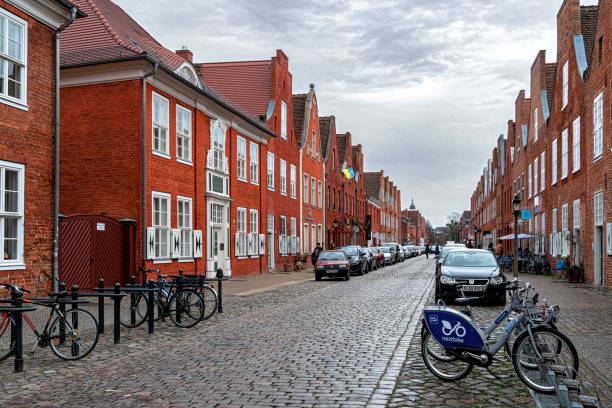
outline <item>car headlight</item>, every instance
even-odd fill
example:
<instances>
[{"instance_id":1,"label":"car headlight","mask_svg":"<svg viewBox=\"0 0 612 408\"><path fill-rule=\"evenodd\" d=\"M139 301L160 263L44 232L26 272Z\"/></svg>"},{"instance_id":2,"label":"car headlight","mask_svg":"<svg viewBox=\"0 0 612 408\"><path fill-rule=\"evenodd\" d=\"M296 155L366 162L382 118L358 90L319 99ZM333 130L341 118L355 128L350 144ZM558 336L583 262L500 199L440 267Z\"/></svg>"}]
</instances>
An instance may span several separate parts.
<instances>
[{"instance_id":1,"label":"car headlight","mask_svg":"<svg viewBox=\"0 0 612 408\"><path fill-rule=\"evenodd\" d=\"M496 285L501 285L503 282L503 278L500 276L496 277L494 277L490 279L490 283Z\"/></svg>"},{"instance_id":2,"label":"car headlight","mask_svg":"<svg viewBox=\"0 0 612 408\"><path fill-rule=\"evenodd\" d=\"M441 275L440 281L444 284L450 284L455 283L455 282L454 278L445 275Z\"/></svg>"},{"instance_id":3,"label":"car headlight","mask_svg":"<svg viewBox=\"0 0 612 408\"><path fill-rule=\"evenodd\" d=\"M351 265L356 264L358 263L358 259L351 259L350 262Z\"/></svg>"}]
</instances>

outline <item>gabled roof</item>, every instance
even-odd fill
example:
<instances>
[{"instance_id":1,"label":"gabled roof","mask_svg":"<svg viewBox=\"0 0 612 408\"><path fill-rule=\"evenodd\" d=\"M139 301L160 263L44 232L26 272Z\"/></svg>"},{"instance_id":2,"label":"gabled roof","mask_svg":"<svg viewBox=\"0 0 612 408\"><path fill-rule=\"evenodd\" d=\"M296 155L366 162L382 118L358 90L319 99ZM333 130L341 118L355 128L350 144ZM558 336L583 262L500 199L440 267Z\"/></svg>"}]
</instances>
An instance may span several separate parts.
<instances>
[{"instance_id":1,"label":"gabled roof","mask_svg":"<svg viewBox=\"0 0 612 408\"><path fill-rule=\"evenodd\" d=\"M333 135L332 133L334 126L335 118L332 114L332 116L323 117L319 117L319 126L320 140L323 160L326 162L328 158L330 148Z\"/></svg>"},{"instance_id":2,"label":"gabled roof","mask_svg":"<svg viewBox=\"0 0 612 408\"><path fill-rule=\"evenodd\" d=\"M271 65L270 59L260 61L249 61L202 63L194 64L200 75L202 81L217 92L235 103L253 115L258 117L267 113L268 105L272 98Z\"/></svg>"},{"instance_id":3,"label":"gabled roof","mask_svg":"<svg viewBox=\"0 0 612 408\"><path fill-rule=\"evenodd\" d=\"M78 19L62 32L61 49L61 66L68 66L103 62L147 55L173 72L187 61L175 53L165 48L121 8L109 0L74 0L75 4L88 15L86 18Z\"/></svg>"},{"instance_id":4,"label":"gabled roof","mask_svg":"<svg viewBox=\"0 0 612 408\"><path fill-rule=\"evenodd\" d=\"M546 87L548 102L548 104L551 110L553 105L554 86L556 74L556 63L546 63Z\"/></svg>"},{"instance_id":5,"label":"gabled roof","mask_svg":"<svg viewBox=\"0 0 612 408\"><path fill-rule=\"evenodd\" d=\"M342 165L346 160L345 161L346 156L347 140L347 135L345 134L336 134L336 141L338 150L338 154L339 164Z\"/></svg>"},{"instance_id":6,"label":"gabled roof","mask_svg":"<svg viewBox=\"0 0 612 408\"><path fill-rule=\"evenodd\" d=\"M378 199L379 195L381 172L364 172L364 183L366 194L375 198Z\"/></svg>"},{"instance_id":7,"label":"gabled roof","mask_svg":"<svg viewBox=\"0 0 612 408\"><path fill-rule=\"evenodd\" d=\"M584 44L587 63L590 65L594 46L597 29L598 13L599 9L598 6L580 6L580 16L581 30L584 40Z\"/></svg>"},{"instance_id":8,"label":"gabled roof","mask_svg":"<svg viewBox=\"0 0 612 408\"><path fill-rule=\"evenodd\" d=\"M303 132L304 118L306 106L307 94L292 94L292 103L293 115L294 129L296 137L296 140L298 140L298 144L301 140L301 136Z\"/></svg>"}]
</instances>

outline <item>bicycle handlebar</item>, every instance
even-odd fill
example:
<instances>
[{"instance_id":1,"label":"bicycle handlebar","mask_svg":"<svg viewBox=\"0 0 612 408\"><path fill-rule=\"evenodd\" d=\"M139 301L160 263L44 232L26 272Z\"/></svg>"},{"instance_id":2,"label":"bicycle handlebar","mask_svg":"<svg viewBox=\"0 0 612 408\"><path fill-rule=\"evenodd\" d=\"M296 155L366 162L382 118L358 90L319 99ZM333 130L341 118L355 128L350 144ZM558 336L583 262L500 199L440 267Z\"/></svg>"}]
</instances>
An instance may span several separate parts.
<instances>
[{"instance_id":1,"label":"bicycle handlebar","mask_svg":"<svg viewBox=\"0 0 612 408\"><path fill-rule=\"evenodd\" d=\"M21 287L15 284L5 283L0 283L0 285L4 286L5 288L10 289L19 290L27 293L31 293L31 291L24 287Z\"/></svg>"}]
</instances>

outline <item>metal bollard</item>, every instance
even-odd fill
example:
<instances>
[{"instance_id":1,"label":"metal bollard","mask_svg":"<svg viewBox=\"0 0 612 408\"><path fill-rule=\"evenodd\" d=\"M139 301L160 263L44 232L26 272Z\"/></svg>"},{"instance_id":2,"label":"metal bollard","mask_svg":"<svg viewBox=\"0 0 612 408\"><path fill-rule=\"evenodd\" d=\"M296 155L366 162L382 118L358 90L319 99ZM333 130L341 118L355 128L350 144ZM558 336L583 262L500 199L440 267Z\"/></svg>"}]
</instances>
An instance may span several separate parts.
<instances>
[{"instance_id":1,"label":"metal bollard","mask_svg":"<svg viewBox=\"0 0 612 408\"><path fill-rule=\"evenodd\" d=\"M72 341L71 346L71 352L72 356L79 356L79 345L76 341ZM72 313L72 330L78 330L79 323L78 320L78 313ZM71 299L74 301L78 300L78 285L73 285L71 288ZM71 307L73 311L78 309L78 303L72 303Z\"/></svg>"},{"instance_id":2,"label":"metal bollard","mask_svg":"<svg viewBox=\"0 0 612 408\"><path fill-rule=\"evenodd\" d=\"M154 305L155 291L149 291L148 294L147 311L148 309L148 333L151 334L154 332ZM148 283L148 289L154 289L155 287L154 281L151 279Z\"/></svg>"},{"instance_id":3,"label":"metal bollard","mask_svg":"<svg viewBox=\"0 0 612 408\"><path fill-rule=\"evenodd\" d=\"M180 299L179 296L182 289L183 279L183 271L179 269L179 275L177 279L176 280L176 291L175 295L176 299L176 321L181 324L181 319L183 308L183 299Z\"/></svg>"},{"instance_id":4,"label":"metal bollard","mask_svg":"<svg viewBox=\"0 0 612 408\"><path fill-rule=\"evenodd\" d=\"M104 296L99 296L98 299L98 315L99 333L104 333L104 324L105 326L104 319ZM104 287L104 279L100 278L99 280L98 278L98 288L103 289ZM100 294L104 295L104 292L100 290Z\"/></svg>"},{"instance_id":5,"label":"metal bollard","mask_svg":"<svg viewBox=\"0 0 612 408\"><path fill-rule=\"evenodd\" d=\"M114 343L116 344L120 343L120 308L121 296L113 296L114 306L114 318L113 327ZM115 282L114 287L114 294L120 294L120 284Z\"/></svg>"},{"instance_id":6,"label":"metal bollard","mask_svg":"<svg viewBox=\"0 0 612 408\"><path fill-rule=\"evenodd\" d=\"M60 337L59 341L60 345L63 345L65 341L65 326L64 321L60 319L60 327L59 329ZM66 311L65 303L60 303L59 306L59 310L61 314L61 315L65 315L65 309ZM65 282L60 282L59 287L59 292L65 292L66 290L66 286ZM59 296L59 299L63 299L66 297L65 293L61 293Z\"/></svg>"},{"instance_id":7,"label":"metal bollard","mask_svg":"<svg viewBox=\"0 0 612 408\"><path fill-rule=\"evenodd\" d=\"M217 310L218 314L223 312L222 291L222 287L223 271L220 267L216 272L216 276L218 281L218 306Z\"/></svg>"},{"instance_id":8,"label":"metal bollard","mask_svg":"<svg viewBox=\"0 0 612 408\"><path fill-rule=\"evenodd\" d=\"M23 330L22 311L14 311L13 314L13 318L15 322L15 343L14 354L15 358L14 363L14 368L17 373L23 371L23 345L22 328ZM12 294L13 300L13 304L15 308L23 308L23 293L19 290L13 290Z\"/></svg>"},{"instance_id":9,"label":"metal bollard","mask_svg":"<svg viewBox=\"0 0 612 408\"><path fill-rule=\"evenodd\" d=\"M135 306L136 300L136 293L134 292L130 292L130 321L132 326L134 326L136 321L136 310ZM136 283L136 278L133 274L130 279L131 287L135 289Z\"/></svg>"}]
</instances>

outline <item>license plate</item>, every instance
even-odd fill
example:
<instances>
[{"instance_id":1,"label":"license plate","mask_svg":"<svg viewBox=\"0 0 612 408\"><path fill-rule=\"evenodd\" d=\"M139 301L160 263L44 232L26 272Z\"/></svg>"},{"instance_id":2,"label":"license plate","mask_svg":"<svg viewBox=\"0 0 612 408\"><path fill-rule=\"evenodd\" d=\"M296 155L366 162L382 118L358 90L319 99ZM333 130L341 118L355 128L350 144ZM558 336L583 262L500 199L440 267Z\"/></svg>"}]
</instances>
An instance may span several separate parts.
<instances>
[{"instance_id":1,"label":"license plate","mask_svg":"<svg viewBox=\"0 0 612 408\"><path fill-rule=\"evenodd\" d=\"M463 285L462 288L464 291L475 292L484 292L485 288L485 286L475 285Z\"/></svg>"},{"instance_id":2,"label":"license plate","mask_svg":"<svg viewBox=\"0 0 612 408\"><path fill-rule=\"evenodd\" d=\"M338 266L336 265L328 265L327 264L326 269L338 269Z\"/></svg>"}]
</instances>

